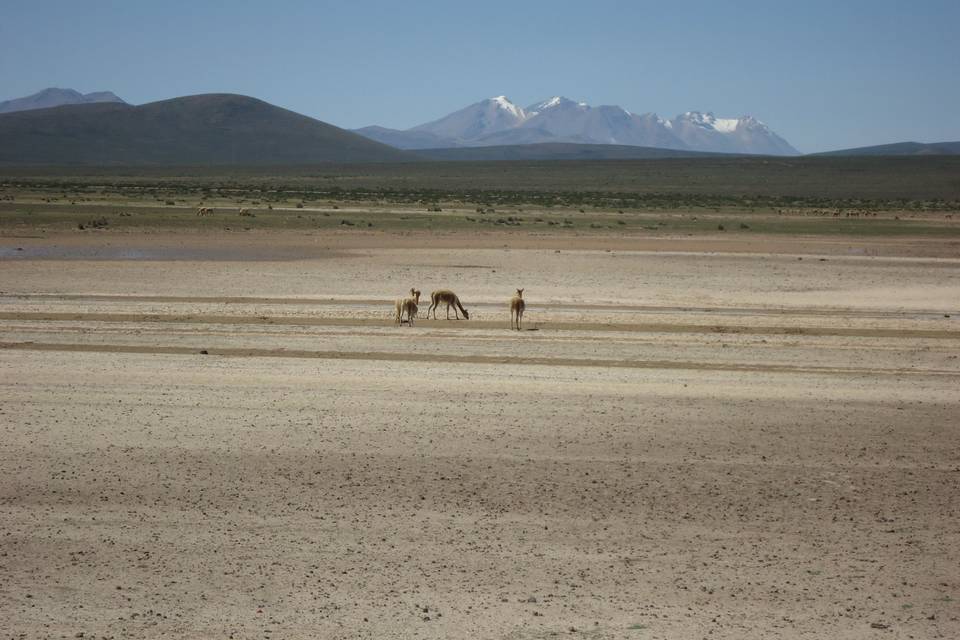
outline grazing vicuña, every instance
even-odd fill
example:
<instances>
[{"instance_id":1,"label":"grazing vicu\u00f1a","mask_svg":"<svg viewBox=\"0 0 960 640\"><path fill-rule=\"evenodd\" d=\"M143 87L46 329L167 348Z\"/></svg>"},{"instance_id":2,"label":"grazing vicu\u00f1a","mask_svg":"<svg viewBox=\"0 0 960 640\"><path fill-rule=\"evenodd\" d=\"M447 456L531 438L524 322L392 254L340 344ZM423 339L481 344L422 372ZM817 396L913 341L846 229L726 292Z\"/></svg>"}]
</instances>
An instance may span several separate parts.
<instances>
[{"instance_id":1,"label":"grazing vicu\u00f1a","mask_svg":"<svg viewBox=\"0 0 960 640\"><path fill-rule=\"evenodd\" d=\"M441 303L446 303L447 318L449 321L449 310L453 305L456 319L460 319L457 313L457 309L462 312L465 319L469 319L469 313L462 305L457 295L451 291L446 289L442 290L433 291L431 295L431 304L426 315L429 319L431 309L436 320L436 308Z\"/></svg>"}]
</instances>

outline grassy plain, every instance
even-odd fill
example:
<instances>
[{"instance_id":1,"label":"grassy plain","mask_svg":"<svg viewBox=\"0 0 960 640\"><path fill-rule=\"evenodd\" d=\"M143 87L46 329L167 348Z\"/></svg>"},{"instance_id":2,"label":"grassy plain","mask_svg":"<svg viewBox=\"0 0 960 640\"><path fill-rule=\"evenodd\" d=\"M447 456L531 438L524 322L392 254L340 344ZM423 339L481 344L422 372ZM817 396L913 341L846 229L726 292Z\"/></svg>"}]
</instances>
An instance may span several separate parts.
<instances>
[{"instance_id":1,"label":"grassy plain","mask_svg":"<svg viewBox=\"0 0 960 640\"><path fill-rule=\"evenodd\" d=\"M960 213L960 161L953 158L858 158L742 159L499 163L427 163L293 167L279 171L275 168L0 168L0 227L77 228L189 228L236 231L263 229L311 230L355 227L382 230L475 230L520 228L530 231L611 232L637 234L761 233L889 236L906 235L956 236L955 214ZM214 216L196 217L199 206L214 207ZM241 208L253 215L239 216Z\"/></svg>"}]
</instances>

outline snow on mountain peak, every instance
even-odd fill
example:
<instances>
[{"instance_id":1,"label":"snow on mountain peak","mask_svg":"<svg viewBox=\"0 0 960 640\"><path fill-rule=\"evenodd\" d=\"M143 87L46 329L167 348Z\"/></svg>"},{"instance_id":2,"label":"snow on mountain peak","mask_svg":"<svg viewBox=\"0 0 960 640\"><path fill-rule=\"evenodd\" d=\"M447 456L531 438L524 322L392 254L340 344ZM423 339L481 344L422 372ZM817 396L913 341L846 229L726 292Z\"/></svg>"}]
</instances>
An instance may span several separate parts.
<instances>
[{"instance_id":1,"label":"snow on mountain peak","mask_svg":"<svg viewBox=\"0 0 960 640\"><path fill-rule=\"evenodd\" d=\"M730 133L736 130L739 123L739 119L719 119L715 118L712 124L714 129L722 133Z\"/></svg>"},{"instance_id":2,"label":"snow on mountain peak","mask_svg":"<svg viewBox=\"0 0 960 640\"><path fill-rule=\"evenodd\" d=\"M554 97L536 104L528 108L528 113L531 115L537 114L545 110L557 107L565 103L569 103L569 100L561 96L554 96Z\"/></svg>"},{"instance_id":3,"label":"snow on mountain peak","mask_svg":"<svg viewBox=\"0 0 960 640\"><path fill-rule=\"evenodd\" d=\"M765 123L752 116L747 115L739 118L740 126L746 129L760 130L769 132L769 129Z\"/></svg>"},{"instance_id":4,"label":"snow on mountain peak","mask_svg":"<svg viewBox=\"0 0 960 640\"><path fill-rule=\"evenodd\" d=\"M575 102L563 96L555 96L544 101L528 107L526 112L527 118L531 118L548 110L560 107L569 108L573 107L582 110L588 110L592 108L585 102Z\"/></svg>"},{"instance_id":5,"label":"snow on mountain peak","mask_svg":"<svg viewBox=\"0 0 960 640\"><path fill-rule=\"evenodd\" d=\"M687 120L695 124L706 127L710 127L715 119L714 115L710 112L704 113L697 111L686 111L681 117L682 119Z\"/></svg>"},{"instance_id":6,"label":"snow on mountain peak","mask_svg":"<svg viewBox=\"0 0 960 640\"><path fill-rule=\"evenodd\" d=\"M511 102L506 96L501 95L489 99L493 102L500 108L510 113L515 117L522 120L525 116L524 111Z\"/></svg>"},{"instance_id":7,"label":"snow on mountain peak","mask_svg":"<svg viewBox=\"0 0 960 640\"><path fill-rule=\"evenodd\" d=\"M732 119L730 118L718 118L711 112L703 113L695 111L687 111L679 117L705 129L711 129L720 133L734 133L740 125L740 123L750 117Z\"/></svg>"}]
</instances>

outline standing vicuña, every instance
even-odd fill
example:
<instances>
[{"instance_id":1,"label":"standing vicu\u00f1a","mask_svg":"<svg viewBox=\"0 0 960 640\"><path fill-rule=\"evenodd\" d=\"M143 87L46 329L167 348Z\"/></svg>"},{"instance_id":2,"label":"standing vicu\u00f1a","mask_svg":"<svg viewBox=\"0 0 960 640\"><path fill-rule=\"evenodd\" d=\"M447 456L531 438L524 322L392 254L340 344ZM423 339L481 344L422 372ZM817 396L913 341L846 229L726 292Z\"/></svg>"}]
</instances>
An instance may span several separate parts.
<instances>
[{"instance_id":1,"label":"standing vicu\u00f1a","mask_svg":"<svg viewBox=\"0 0 960 640\"><path fill-rule=\"evenodd\" d=\"M449 310L453 305L456 319L460 319L456 309L463 313L465 319L469 319L469 313L462 305L457 295L449 290L438 290L431 293L431 304L426 315L429 319L430 311L433 310L434 318L436 320L436 308L441 303L445 303L447 319L449 320Z\"/></svg>"},{"instance_id":2,"label":"standing vicu\u00f1a","mask_svg":"<svg viewBox=\"0 0 960 640\"><path fill-rule=\"evenodd\" d=\"M395 307L395 324L402 324L403 320L403 314L406 313L407 317L407 322L411 327L413 324L413 319L418 315L418 305L421 292L413 287L410 291L411 297L396 300Z\"/></svg>"},{"instance_id":3,"label":"standing vicu\u00f1a","mask_svg":"<svg viewBox=\"0 0 960 640\"><path fill-rule=\"evenodd\" d=\"M525 310L525 302L523 298L523 288L516 289L516 295L513 296L510 302L511 324L511 329L514 329L514 321L517 331L521 329L522 318Z\"/></svg>"}]
</instances>

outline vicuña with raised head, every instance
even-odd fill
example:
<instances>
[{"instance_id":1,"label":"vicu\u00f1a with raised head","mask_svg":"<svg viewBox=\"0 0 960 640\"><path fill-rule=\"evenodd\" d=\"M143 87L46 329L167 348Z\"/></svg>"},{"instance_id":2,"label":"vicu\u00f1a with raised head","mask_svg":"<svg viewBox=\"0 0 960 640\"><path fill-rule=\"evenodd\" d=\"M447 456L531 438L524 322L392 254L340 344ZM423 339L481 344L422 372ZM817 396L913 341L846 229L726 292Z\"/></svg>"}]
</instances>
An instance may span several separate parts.
<instances>
[{"instance_id":1,"label":"vicu\u00f1a with raised head","mask_svg":"<svg viewBox=\"0 0 960 640\"><path fill-rule=\"evenodd\" d=\"M510 303L511 325L511 329L515 328L520 331L521 328L522 319L525 309L525 302L523 298L523 288L518 288L515 295L511 299Z\"/></svg>"}]
</instances>

